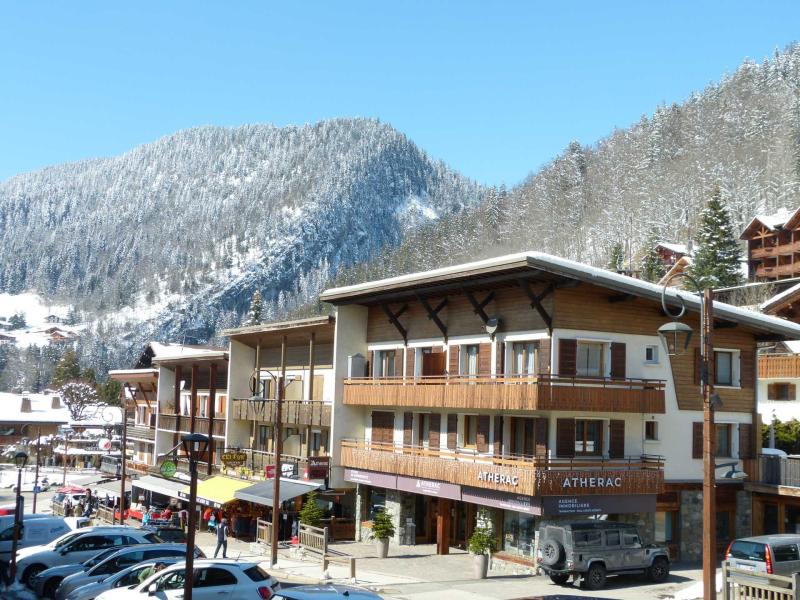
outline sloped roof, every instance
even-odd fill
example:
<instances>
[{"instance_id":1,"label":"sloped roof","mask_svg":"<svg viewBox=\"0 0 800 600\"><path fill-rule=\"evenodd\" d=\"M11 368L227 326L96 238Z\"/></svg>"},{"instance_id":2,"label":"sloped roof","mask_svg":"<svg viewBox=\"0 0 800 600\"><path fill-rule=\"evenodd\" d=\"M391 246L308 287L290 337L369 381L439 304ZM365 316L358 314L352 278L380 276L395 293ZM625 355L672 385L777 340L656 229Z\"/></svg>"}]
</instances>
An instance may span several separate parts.
<instances>
[{"instance_id":1,"label":"sloped roof","mask_svg":"<svg viewBox=\"0 0 800 600\"><path fill-rule=\"evenodd\" d=\"M688 249L687 245L683 244L672 243L666 242L661 242L655 247L662 247L671 251L675 253L684 254L684 255L688 254Z\"/></svg>"},{"instance_id":2,"label":"sloped roof","mask_svg":"<svg viewBox=\"0 0 800 600\"><path fill-rule=\"evenodd\" d=\"M759 307L762 312L768 313L787 303L800 298L800 283L799 283L775 295L762 303Z\"/></svg>"},{"instance_id":3,"label":"sloped roof","mask_svg":"<svg viewBox=\"0 0 800 600\"><path fill-rule=\"evenodd\" d=\"M800 207L792 212L783 206L776 213L769 215L756 215L747 225L740 236L740 239L746 239L746 235L754 225L761 224L772 232L793 220L800 211Z\"/></svg>"}]
</instances>

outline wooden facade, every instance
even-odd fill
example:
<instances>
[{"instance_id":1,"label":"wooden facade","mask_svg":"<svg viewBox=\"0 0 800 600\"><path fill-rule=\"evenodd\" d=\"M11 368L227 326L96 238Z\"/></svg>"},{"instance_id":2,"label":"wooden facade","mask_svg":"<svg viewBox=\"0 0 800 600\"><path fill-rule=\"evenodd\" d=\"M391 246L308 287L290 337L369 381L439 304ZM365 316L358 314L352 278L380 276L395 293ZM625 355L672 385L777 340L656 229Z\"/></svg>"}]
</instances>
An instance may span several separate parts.
<instances>
[{"instance_id":1,"label":"wooden facade","mask_svg":"<svg viewBox=\"0 0 800 600\"><path fill-rule=\"evenodd\" d=\"M756 217L739 237L747 242L748 269L750 278L759 281L774 281L800 276L800 211L796 211L792 214L778 215L765 219Z\"/></svg>"},{"instance_id":2,"label":"wooden facade","mask_svg":"<svg viewBox=\"0 0 800 600\"><path fill-rule=\"evenodd\" d=\"M758 358L758 376L765 379L776 378L786 379L795 378L800 378L800 355L794 354L788 354L786 355L760 355Z\"/></svg>"},{"instance_id":3,"label":"wooden facade","mask_svg":"<svg viewBox=\"0 0 800 600\"><path fill-rule=\"evenodd\" d=\"M330 427L332 404L321 401L306 401L284 400L282 404L282 410L281 419L284 424L289 424ZM276 416L276 400L267 400L255 402L249 399L234 399L231 404L231 418L236 419L261 421L274 424Z\"/></svg>"}]
</instances>

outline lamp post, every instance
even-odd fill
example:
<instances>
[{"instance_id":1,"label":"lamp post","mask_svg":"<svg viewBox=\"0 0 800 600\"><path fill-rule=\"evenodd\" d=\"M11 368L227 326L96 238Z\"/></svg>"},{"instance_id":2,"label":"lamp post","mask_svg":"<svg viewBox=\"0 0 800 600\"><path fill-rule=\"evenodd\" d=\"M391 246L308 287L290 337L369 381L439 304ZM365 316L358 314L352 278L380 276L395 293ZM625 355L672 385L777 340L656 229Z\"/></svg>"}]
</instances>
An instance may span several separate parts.
<instances>
[{"instance_id":1,"label":"lamp post","mask_svg":"<svg viewBox=\"0 0 800 600\"><path fill-rule=\"evenodd\" d=\"M703 586L705 600L716 600L716 529L715 432L714 413L716 406L720 404L719 397L713 392L713 290L705 287L700 298L700 327L701 331L700 346L701 369L700 377L703 400L703 528L702 536ZM676 356L684 353L688 348L693 333L689 326L678 321L684 314L686 309L683 298L679 295L675 295L681 306L677 314L671 313L667 306L667 289L671 281L677 277L683 277L689 280L698 291L702 287L696 279L685 273L676 273L666 280L661 296L662 308L674 320L661 326L658 331L669 355Z\"/></svg>"},{"instance_id":2,"label":"lamp post","mask_svg":"<svg viewBox=\"0 0 800 600\"><path fill-rule=\"evenodd\" d=\"M64 446L63 469L62 486L66 486L67 465L68 457L68 447L69 431L65 429L64 434Z\"/></svg>"},{"instance_id":3,"label":"lamp post","mask_svg":"<svg viewBox=\"0 0 800 600\"><path fill-rule=\"evenodd\" d=\"M24 505L20 506L22 498L21 494L22 474L28 459L28 455L24 452L17 452L13 458L18 470L18 476L15 506L15 521L13 533L11 553L11 558L9 574L9 580L13 585L16 575L16 556L24 512Z\"/></svg>"},{"instance_id":4,"label":"lamp post","mask_svg":"<svg viewBox=\"0 0 800 600\"><path fill-rule=\"evenodd\" d=\"M192 600L193 570L196 524L196 517L197 471L197 462L207 451L209 443L209 437L198 433L193 433L181 437L182 444L189 461L190 479L189 510L186 552L186 562L183 600Z\"/></svg>"},{"instance_id":5,"label":"lamp post","mask_svg":"<svg viewBox=\"0 0 800 600\"><path fill-rule=\"evenodd\" d=\"M41 427L37 428L36 456L35 477L33 492L33 503L32 512L36 514L37 503L37 499L39 491L39 479L40 457Z\"/></svg>"}]
</instances>

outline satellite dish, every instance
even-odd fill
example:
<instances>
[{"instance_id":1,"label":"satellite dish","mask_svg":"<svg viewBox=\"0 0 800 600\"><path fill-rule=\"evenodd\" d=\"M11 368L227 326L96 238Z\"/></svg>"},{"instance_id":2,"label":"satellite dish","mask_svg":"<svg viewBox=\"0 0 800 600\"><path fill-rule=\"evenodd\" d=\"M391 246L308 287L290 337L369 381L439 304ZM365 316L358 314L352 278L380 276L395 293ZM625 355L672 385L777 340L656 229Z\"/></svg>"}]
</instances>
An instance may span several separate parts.
<instances>
[{"instance_id":1,"label":"satellite dish","mask_svg":"<svg viewBox=\"0 0 800 600\"><path fill-rule=\"evenodd\" d=\"M486 332L492 336L495 334L500 324L500 320L496 317L492 317L486 321L485 326Z\"/></svg>"}]
</instances>

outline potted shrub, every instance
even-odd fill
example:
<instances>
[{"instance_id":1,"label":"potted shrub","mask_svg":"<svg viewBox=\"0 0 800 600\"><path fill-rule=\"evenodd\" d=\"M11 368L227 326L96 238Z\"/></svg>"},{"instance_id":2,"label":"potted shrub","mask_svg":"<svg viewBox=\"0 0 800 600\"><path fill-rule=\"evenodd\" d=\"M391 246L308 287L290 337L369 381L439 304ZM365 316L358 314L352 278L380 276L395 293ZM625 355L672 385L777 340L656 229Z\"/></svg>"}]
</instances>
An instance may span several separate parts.
<instances>
[{"instance_id":1,"label":"potted shrub","mask_svg":"<svg viewBox=\"0 0 800 600\"><path fill-rule=\"evenodd\" d=\"M495 550L495 542L488 514L482 509L479 513L476 526L469 540L468 545L469 552L473 555L473 567L476 578L482 579L487 577L489 556Z\"/></svg>"},{"instance_id":2,"label":"potted shrub","mask_svg":"<svg viewBox=\"0 0 800 600\"><path fill-rule=\"evenodd\" d=\"M386 558L388 554L389 539L394 536L395 530L391 519L391 515L384 510L386 509L381 509L375 516L373 520L373 536L376 541L376 550L379 558Z\"/></svg>"},{"instance_id":3,"label":"potted shrub","mask_svg":"<svg viewBox=\"0 0 800 600\"><path fill-rule=\"evenodd\" d=\"M316 491L310 491L307 496L306 501L303 505L299 515L300 523L317 528L322 527L324 512L322 508L318 505L317 500L318 495Z\"/></svg>"}]
</instances>

